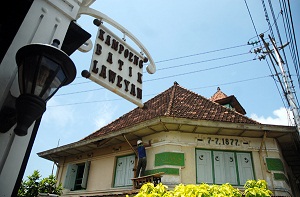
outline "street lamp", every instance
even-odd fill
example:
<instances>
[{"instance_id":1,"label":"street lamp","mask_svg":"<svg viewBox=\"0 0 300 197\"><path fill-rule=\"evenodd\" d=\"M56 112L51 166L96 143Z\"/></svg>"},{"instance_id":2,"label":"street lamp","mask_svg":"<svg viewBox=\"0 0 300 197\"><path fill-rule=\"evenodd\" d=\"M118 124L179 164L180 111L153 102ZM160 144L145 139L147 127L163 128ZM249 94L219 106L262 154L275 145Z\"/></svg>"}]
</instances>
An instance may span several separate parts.
<instances>
[{"instance_id":1,"label":"street lamp","mask_svg":"<svg viewBox=\"0 0 300 197\"><path fill-rule=\"evenodd\" d=\"M44 44L29 44L19 49L16 55L16 60L18 67L18 79L20 92L20 96L16 99L15 106L15 120L17 124L14 130L15 134L21 136L27 135L27 131L34 121L42 116L46 109L46 102L57 92L59 88L72 82L76 75L76 69L74 64L67 54L58 48L59 40L55 39L52 45Z\"/></svg>"}]
</instances>

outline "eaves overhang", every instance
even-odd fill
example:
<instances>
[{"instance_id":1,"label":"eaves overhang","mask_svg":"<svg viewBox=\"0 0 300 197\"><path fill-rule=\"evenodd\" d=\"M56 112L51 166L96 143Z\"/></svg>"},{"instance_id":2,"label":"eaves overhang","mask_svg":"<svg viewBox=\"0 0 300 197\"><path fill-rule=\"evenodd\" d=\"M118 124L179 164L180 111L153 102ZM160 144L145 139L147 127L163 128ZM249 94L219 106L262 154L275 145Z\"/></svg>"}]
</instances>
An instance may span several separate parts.
<instances>
[{"instance_id":1,"label":"eaves overhang","mask_svg":"<svg viewBox=\"0 0 300 197\"><path fill-rule=\"evenodd\" d=\"M130 127L127 127L120 130L102 134L92 139L82 140L38 153L38 156L54 162L58 162L60 158L85 153L103 147L111 146L125 142L126 140L123 135L130 141L142 138L142 137L161 132L174 131L178 131L186 133L205 134L227 136L233 136L257 138L263 138L265 133L267 138L275 138L279 143L287 145L294 144L296 139L299 139L296 128L291 126L283 126L260 124L252 124L236 123L201 120L197 120L182 118L178 118L166 116L161 116L143 122Z\"/></svg>"}]
</instances>

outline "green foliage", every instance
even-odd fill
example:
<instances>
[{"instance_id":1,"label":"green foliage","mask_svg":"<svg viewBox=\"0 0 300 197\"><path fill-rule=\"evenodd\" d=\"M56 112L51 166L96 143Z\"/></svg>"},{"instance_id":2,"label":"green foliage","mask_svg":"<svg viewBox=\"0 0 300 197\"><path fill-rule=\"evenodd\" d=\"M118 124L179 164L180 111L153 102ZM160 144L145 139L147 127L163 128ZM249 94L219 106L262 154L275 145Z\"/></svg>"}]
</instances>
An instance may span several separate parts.
<instances>
[{"instance_id":1,"label":"green foliage","mask_svg":"<svg viewBox=\"0 0 300 197\"><path fill-rule=\"evenodd\" d=\"M250 197L270 197L272 193L270 190L268 190L266 181L262 180L254 181L256 180L248 180L244 186L245 189L244 193L237 188L235 188L228 183L221 185L209 185L204 183L197 185L191 184L183 185L185 184L180 184L175 187L174 190L168 191L168 187L160 183L156 186L152 183L147 183L142 186L138 194L135 195L135 197L243 197L241 196Z\"/></svg>"},{"instance_id":2,"label":"green foliage","mask_svg":"<svg viewBox=\"0 0 300 197\"><path fill-rule=\"evenodd\" d=\"M60 195L62 190L62 186L60 183L57 187L56 184L57 186L57 181L54 175L49 175L49 177L47 177L41 180L39 189L39 193L45 193L58 194Z\"/></svg>"},{"instance_id":3,"label":"green foliage","mask_svg":"<svg viewBox=\"0 0 300 197\"><path fill-rule=\"evenodd\" d=\"M18 197L34 197L38 196L39 193L48 193L61 195L62 191L62 186L61 184L57 185L57 181L55 177L53 175L49 175L48 177L41 179L41 174L40 176L39 171L35 170L32 175L28 176L27 175L27 180L22 180L21 185L18 191Z\"/></svg>"},{"instance_id":4,"label":"green foliage","mask_svg":"<svg viewBox=\"0 0 300 197\"><path fill-rule=\"evenodd\" d=\"M244 194L245 196L246 197L271 197L272 192L269 189L268 191L267 182L264 180L257 180L259 181L252 180L248 180L244 186L245 190Z\"/></svg>"}]
</instances>

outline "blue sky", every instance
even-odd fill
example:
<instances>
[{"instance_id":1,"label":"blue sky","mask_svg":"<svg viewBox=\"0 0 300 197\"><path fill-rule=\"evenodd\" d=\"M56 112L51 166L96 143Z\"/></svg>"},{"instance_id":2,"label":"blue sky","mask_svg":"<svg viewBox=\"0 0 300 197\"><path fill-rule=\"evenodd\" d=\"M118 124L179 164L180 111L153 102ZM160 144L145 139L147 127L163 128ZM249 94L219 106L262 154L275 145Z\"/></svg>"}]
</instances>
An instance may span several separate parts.
<instances>
[{"instance_id":1,"label":"blue sky","mask_svg":"<svg viewBox=\"0 0 300 197\"><path fill-rule=\"evenodd\" d=\"M147 49L156 63L157 71L153 75L143 72L143 103L172 86L175 80L180 85L209 99L217 91L218 86L227 96L234 95L247 112L247 116L262 123L273 124L289 125L286 109L287 105L279 85L271 76L274 71L268 58L259 62L258 57L253 51L261 45L252 46L246 43L258 41L256 34L264 33L266 37L271 34L263 8L262 1L254 0L227 0L223 1L207 0L189 0L185 1L171 0L146 0L142 1L130 0L125 1L109 0L97 0L91 7L105 14L120 24L132 33ZM54 148L58 145L65 145L79 140L126 113L132 110L137 106L85 78L81 77L81 70L89 70L93 52L83 53L78 51L71 55L77 69L77 77L73 83L60 89L56 94L47 104L47 110L44 114L29 160L24 176L31 175L34 170L39 170L42 176L45 177L51 174L53 163L37 156L37 153ZM83 16L76 22L92 35L91 39L94 44L97 28L93 23L93 17ZM283 26L283 20L280 10L279 1L272 1L273 12L284 44L287 40ZM291 2L296 39L300 37L300 11L300 1L292 0ZM278 39L276 29L268 1L265 1L269 19L276 39ZM288 60L292 77L296 76L293 63L288 55ZM299 82L294 78L295 91L297 95L299 90ZM111 27L121 37L123 35ZM297 46L300 50L299 40Z\"/></svg>"}]
</instances>

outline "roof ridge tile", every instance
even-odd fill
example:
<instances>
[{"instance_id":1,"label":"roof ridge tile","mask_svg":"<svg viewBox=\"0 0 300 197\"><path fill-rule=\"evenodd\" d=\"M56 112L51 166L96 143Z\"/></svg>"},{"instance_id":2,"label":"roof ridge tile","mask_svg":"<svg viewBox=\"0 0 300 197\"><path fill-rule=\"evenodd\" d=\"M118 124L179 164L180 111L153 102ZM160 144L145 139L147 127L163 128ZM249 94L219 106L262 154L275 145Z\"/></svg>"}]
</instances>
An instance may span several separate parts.
<instances>
[{"instance_id":1,"label":"roof ridge tile","mask_svg":"<svg viewBox=\"0 0 300 197\"><path fill-rule=\"evenodd\" d=\"M175 94L176 88L179 84L175 81L173 87L172 85L172 90L169 104L166 112L165 113L166 116L169 116L170 114L171 109L173 104Z\"/></svg>"}]
</instances>

